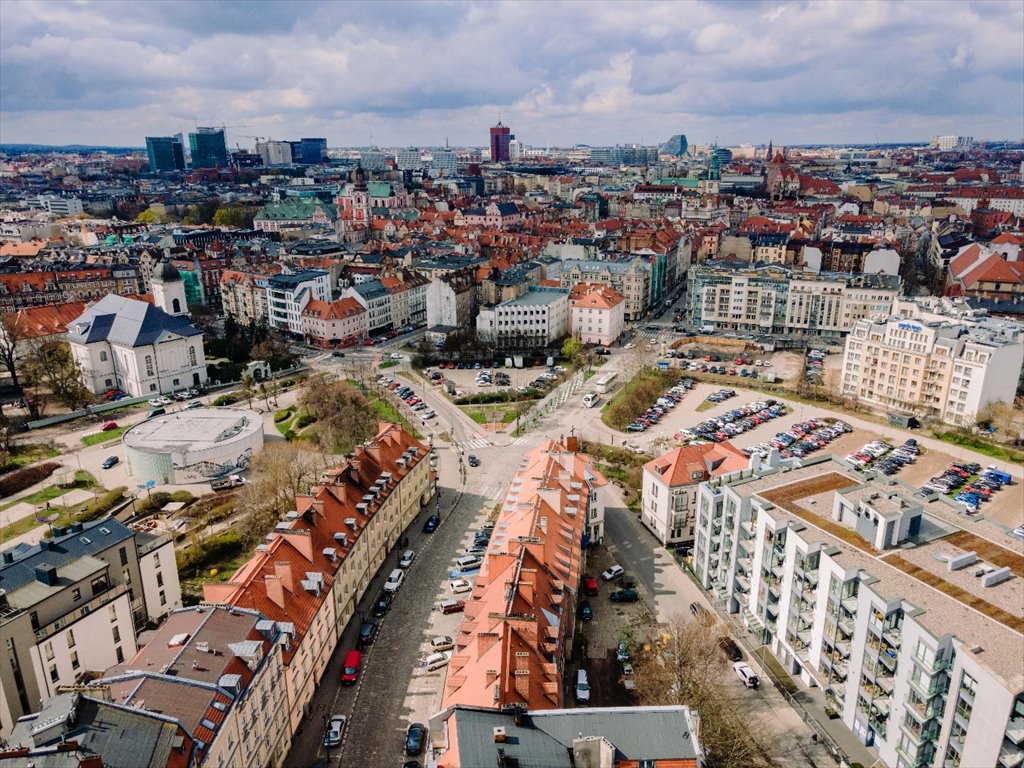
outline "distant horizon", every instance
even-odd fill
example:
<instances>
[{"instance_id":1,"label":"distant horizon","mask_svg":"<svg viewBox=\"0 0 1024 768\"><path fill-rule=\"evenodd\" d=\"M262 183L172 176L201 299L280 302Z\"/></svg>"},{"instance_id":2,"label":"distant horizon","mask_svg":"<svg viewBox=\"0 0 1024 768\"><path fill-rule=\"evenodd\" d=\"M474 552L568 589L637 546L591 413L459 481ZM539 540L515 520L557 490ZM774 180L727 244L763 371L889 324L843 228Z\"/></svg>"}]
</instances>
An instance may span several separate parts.
<instances>
[{"instance_id":1,"label":"distant horizon","mask_svg":"<svg viewBox=\"0 0 1024 768\"><path fill-rule=\"evenodd\" d=\"M257 8L244 0L171 0L143 3L6 0L0 4L0 143L136 147L148 136L174 135L200 125L227 125L230 149L266 137L322 136L334 147L486 146L489 128L500 119L523 143L534 147L657 143L679 132L700 143L851 146L927 142L933 135L1024 136L1024 4L978 0L932 3L885 0L869 3L769 0L686 0L638 2L351 2L262 0Z\"/></svg>"}]
</instances>

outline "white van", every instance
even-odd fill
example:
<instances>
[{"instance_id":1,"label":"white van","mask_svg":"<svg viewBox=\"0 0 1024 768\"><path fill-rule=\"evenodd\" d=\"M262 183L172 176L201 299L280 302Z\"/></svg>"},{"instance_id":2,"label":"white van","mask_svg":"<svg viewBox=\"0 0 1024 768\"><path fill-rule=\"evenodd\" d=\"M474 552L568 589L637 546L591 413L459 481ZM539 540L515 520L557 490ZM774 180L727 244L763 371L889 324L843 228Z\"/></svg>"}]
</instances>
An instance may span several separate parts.
<instances>
[{"instance_id":1,"label":"white van","mask_svg":"<svg viewBox=\"0 0 1024 768\"><path fill-rule=\"evenodd\" d=\"M700 331L702 333L709 334L713 334L715 330L715 326L712 324L705 324L701 326Z\"/></svg>"},{"instance_id":2,"label":"white van","mask_svg":"<svg viewBox=\"0 0 1024 768\"><path fill-rule=\"evenodd\" d=\"M584 407L590 408L596 405L599 400L599 395L596 393L586 393L583 398L582 403Z\"/></svg>"},{"instance_id":3,"label":"white van","mask_svg":"<svg viewBox=\"0 0 1024 768\"><path fill-rule=\"evenodd\" d=\"M575 697L577 702L584 703L589 702L590 696L590 691L588 678L586 670L580 669L577 674L575 689Z\"/></svg>"},{"instance_id":4,"label":"white van","mask_svg":"<svg viewBox=\"0 0 1024 768\"><path fill-rule=\"evenodd\" d=\"M478 569L482 563L482 559L478 556L472 555L467 555L459 558L456 562L456 569L460 572L464 572Z\"/></svg>"}]
</instances>

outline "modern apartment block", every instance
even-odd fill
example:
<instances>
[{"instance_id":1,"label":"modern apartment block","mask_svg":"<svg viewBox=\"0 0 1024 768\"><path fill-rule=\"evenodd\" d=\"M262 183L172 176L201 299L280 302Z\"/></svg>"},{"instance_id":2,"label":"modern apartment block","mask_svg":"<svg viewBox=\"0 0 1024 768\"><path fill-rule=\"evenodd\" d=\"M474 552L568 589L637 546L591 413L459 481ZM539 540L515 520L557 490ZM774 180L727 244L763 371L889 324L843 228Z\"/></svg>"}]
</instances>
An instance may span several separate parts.
<instances>
[{"instance_id":1,"label":"modern apartment block","mask_svg":"<svg viewBox=\"0 0 1024 768\"><path fill-rule=\"evenodd\" d=\"M4 639L0 669L0 735L7 737L18 718L38 710L41 702L56 693L59 686L73 685L88 673L98 673L136 654L136 635L149 623L157 620L182 603L172 538L136 532L112 518L94 522L54 528L53 537L33 546L21 545L3 552L0 567L0 634Z\"/></svg>"},{"instance_id":2,"label":"modern apartment block","mask_svg":"<svg viewBox=\"0 0 1024 768\"><path fill-rule=\"evenodd\" d=\"M652 274L651 265L638 255L627 259L607 260L591 260L567 259L562 261L559 278L562 288L571 289L581 283L602 284L609 285L625 298L624 320L637 320L644 316L652 302Z\"/></svg>"},{"instance_id":3,"label":"modern apartment block","mask_svg":"<svg viewBox=\"0 0 1024 768\"><path fill-rule=\"evenodd\" d=\"M1024 362L1024 324L1013 320L952 315L942 309L950 303L904 300L894 303L891 315L857 321L847 338L840 384L842 394L867 404L955 424L973 425L980 409L990 402L1013 403Z\"/></svg>"},{"instance_id":4,"label":"modern apartment block","mask_svg":"<svg viewBox=\"0 0 1024 768\"><path fill-rule=\"evenodd\" d=\"M288 274L272 275L267 282L267 306L269 327L300 336L303 331L302 313L310 300L330 301L329 273L319 270L307 270Z\"/></svg>"},{"instance_id":5,"label":"modern apartment block","mask_svg":"<svg viewBox=\"0 0 1024 768\"><path fill-rule=\"evenodd\" d=\"M721 262L715 262L689 268L688 277L687 320L692 326L713 325L717 331L731 331L771 335L814 335L830 338L841 338L859 319L888 311L900 292L900 277L882 274L802 273L780 266L753 266Z\"/></svg>"},{"instance_id":6,"label":"modern apartment block","mask_svg":"<svg viewBox=\"0 0 1024 768\"><path fill-rule=\"evenodd\" d=\"M525 455L511 481L462 622L446 677L442 704L445 708L457 705L499 708L513 703L534 709L556 709L565 705L565 660L571 656L579 589L584 567L585 542L603 538L604 502L599 488L607 483L590 458L578 452L578 438L571 437L563 441L548 440Z\"/></svg>"},{"instance_id":7,"label":"modern apartment block","mask_svg":"<svg viewBox=\"0 0 1024 768\"><path fill-rule=\"evenodd\" d=\"M775 452L763 461L755 455L747 469L702 483L698 492L698 526L693 568L697 577L725 609L755 632L788 671L809 686L821 687L836 716L889 766L918 766L1015 768L1024 762L1024 619L1021 595L1024 562L1019 541L993 523L962 517L944 498L924 503L912 489L892 479L867 479L828 455L808 461L781 460Z\"/></svg>"},{"instance_id":8,"label":"modern apartment block","mask_svg":"<svg viewBox=\"0 0 1024 768\"><path fill-rule=\"evenodd\" d=\"M480 310L477 317L477 338L506 347L544 347L567 335L570 330L569 291L558 288L534 287L519 297L490 308Z\"/></svg>"}]
</instances>

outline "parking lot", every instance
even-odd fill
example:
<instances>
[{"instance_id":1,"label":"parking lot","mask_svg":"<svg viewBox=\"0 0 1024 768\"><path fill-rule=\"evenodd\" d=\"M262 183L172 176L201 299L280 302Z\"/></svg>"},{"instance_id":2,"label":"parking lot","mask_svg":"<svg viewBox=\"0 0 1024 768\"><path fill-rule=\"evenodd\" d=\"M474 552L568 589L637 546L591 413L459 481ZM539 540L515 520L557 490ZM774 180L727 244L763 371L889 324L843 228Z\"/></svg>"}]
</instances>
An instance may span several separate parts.
<instances>
[{"instance_id":1,"label":"parking lot","mask_svg":"<svg viewBox=\"0 0 1024 768\"><path fill-rule=\"evenodd\" d=\"M430 371L439 370L443 375L444 379L453 382L459 394L473 394L483 392L500 391L509 387L494 386L494 381L498 373L506 374L510 380L509 388L526 387L539 376L548 371L546 365L536 367L518 368L497 367L492 369L483 367L478 369L471 367L461 369L457 368L450 369L446 367L432 366ZM482 371L490 371L492 382L489 386L480 386L477 382L477 376Z\"/></svg>"}]
</instances>

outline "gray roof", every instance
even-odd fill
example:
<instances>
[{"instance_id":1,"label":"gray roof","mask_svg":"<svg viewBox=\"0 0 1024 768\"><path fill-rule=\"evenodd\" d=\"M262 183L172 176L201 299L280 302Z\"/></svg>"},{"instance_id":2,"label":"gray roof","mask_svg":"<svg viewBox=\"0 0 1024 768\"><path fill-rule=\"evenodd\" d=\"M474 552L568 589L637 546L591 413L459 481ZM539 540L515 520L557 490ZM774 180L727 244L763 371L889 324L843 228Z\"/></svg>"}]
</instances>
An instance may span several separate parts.
<instances>
[{"instance_id":1,"label":"gray roof","mask_svg":"<svg viewBox=\"0 0 1024 768\"><path fill-rule=\"evenodd\" d=\"M270 277L268 282L272 288L285 289L289 289L293 290L298 286L307 281L314 281L326 275L326 272L319 270L306 270L288 274L279 274Z\"/></svg>"},{"instance_id":2,"label":"gray roof","mask_svg":"<svg viewBox=\"0 0 1024 768\"><path fill-rule=\"evenodd\" d=\"M379 280L371 280L360 283L354 284L353 289L362 296L367 299L379 298L388 295L388 291Z\"/></svg>"},{"instance_id":3,"label":"gray roof","mask_svg":"<svg viewBox=\"0 0 1024 768\"><path fill-rule=\"evenodd\" d=\"M76 530L40 543L19 555L16 550L6 550L5 554L14 552L14 562L0 564L0 589L13 590L36 579L35 568L39 565L47 564L58 568L82 557L96 555L123 541L132 538L133 532L113 517L82 524L81 530Z\"/></svg>"},{"instance_id":4,"label":"gray roof","mask_svg":"<svg viewBox=\"0 0 1024 768\"><path fill-rule=\"evenodd\" d=\"M68 324L68 341L86 344L102 341L129 347L147 346L165 341L175 336L182 337L202 336L202 331L193 326L188 316L172 316L155 306L146 302L109 294L102 299L86 309L80 316Z\"/></svg>"},{"instance_id":5,"label":"gray roof","mask_svg":"<svg viewBox=\"0 0 1024 768\"><path fill-rule=\"evenodd\" d=\"M63 739L77 742L82 753L102 757L104 768L144 768L167 765L173 750L181 744L177 723L157 714L101 701L74 693L59 694L45 701L41 710L32 720L20 720L11 735L10 743L35 748L55 745ZM35 754L27 759L22 757L19 765L34 764L39 767L78 765L78 762L41 762Z\"/></svg>"},{"instance_id":6,"label":"gray roof","mask_svg":"<svg viewBox=\"0 0 1024 768\"><path fill-rule=\"evenodd\" d=\"M496 710L456 707L454 711L460 764L470 766L496 765L497 747L503 748L506 756L515 758L519 765L534 768L571 768L573 743L575 738L602 737L615 746L617 760L661 760L695 758L698 748L689 732L685 707L661 707L598 708L528 712L521 725L516 726L513 714ZM492 729L497 726L506 728L506 742L495 744Z\"/></svg>"}]
</instances>

